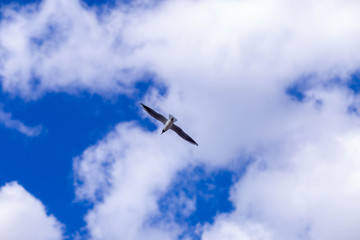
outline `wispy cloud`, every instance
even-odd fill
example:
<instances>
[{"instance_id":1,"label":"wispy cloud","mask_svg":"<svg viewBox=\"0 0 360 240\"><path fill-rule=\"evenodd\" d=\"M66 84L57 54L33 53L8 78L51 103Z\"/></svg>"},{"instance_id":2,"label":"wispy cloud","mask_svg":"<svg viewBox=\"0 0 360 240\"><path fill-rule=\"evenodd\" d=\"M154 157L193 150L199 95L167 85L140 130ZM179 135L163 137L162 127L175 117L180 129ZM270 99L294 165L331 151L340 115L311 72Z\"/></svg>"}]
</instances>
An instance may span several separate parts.
<instances>
[{"instance_id":1,"label":"wispy cloud","mask_svg":"<svg viewBox=\"0 0 360 240\"><path fill-rule=\"evenodd\" d=\"M41 127L40 126L32 127L27 126L22 122L18 120L12 119L12 117L11 113L5 112L3 109L3 107L0 103L0 124L1 124L8 128L14 129L26 135L31 137L39 135L41 131Z\"/></svg>"}]
</instances>

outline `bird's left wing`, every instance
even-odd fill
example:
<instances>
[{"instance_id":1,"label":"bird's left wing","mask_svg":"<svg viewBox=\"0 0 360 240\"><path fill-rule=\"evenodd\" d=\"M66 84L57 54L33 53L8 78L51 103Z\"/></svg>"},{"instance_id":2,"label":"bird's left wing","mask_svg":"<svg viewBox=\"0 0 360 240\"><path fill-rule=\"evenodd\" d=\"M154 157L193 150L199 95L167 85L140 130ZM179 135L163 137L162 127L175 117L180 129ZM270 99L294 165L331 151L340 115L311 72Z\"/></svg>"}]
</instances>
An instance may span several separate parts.
<instances>
[{"instance_id":1,"label":"bird's left wing","mask_svg":"<svg viewBox=\"0 0 360 240\"><path fill-rule=\"evenodd\" d=\"M140 103L142 107L146 110L147 113L156 119L160 121L164 124L167 122L167 119L162 115L158 113L149 107L148 107L145 105L141 103Z\"/></svg>"},{"instance_id":2,"label":"bird's left wing","mask_svg":"<svg viewBox=\"0 0 360 240\"><path fill-rule=\"evenodd\" d=\"M193 144L198 146L198 144L188 135L179 127L177 125L173 124L171 127L172 130L174 131L181 137L187 141Z\"/></svg>"}]
</instances>

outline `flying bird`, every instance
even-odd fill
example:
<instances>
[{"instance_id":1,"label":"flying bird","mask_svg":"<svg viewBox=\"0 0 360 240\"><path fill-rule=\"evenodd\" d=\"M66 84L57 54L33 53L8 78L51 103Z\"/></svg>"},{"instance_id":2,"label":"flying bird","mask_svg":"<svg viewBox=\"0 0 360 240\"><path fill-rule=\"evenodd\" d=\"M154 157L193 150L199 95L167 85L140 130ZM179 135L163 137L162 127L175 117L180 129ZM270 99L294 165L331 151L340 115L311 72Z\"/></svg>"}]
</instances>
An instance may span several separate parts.
<instances>
[{"instance_id":1,"label":"flying bird","mask_svg":"<svg viewBox=\"0 0 360 240\"><path fill-rule=\"evenodd\" d=\"M149 107L141 103L140 103L147 113L156 119L161 122L165 125L163 129L161 134L162 134L168 130L170 129L174 131L181 137L185 140L193 144L198 146L198 144L188 135L184 132L181 128L174 124L177 120L175 117L170 114L169 115L169 119L166 119L163 115L158 113Z\"/></svg>"}]
</instances>

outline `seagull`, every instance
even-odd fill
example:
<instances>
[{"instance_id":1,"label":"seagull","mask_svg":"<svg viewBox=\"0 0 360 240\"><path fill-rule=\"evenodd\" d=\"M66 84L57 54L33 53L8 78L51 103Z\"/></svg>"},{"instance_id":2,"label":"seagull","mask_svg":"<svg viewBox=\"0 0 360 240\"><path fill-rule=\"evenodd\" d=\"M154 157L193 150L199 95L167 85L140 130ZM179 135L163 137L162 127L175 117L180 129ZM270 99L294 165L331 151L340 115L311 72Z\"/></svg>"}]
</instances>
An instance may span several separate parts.
<instances>
[{"instance_id":1,"label":"seagull","mask_svg":"<svg viewBox=\"0 0 360 240\"><path fill-rule=\"evenodd\" d=\"M161 134L162 134L168 130L170 129L174 131L181 137L185 140L193 144L198 146L198 144L188 135L184 132L181 128L174 124L177 120L175 117L170 114L169 115L169 119L166 119L163 115L158 113L149 107L141 103L140 103L143 108L144 108L146 112L154 118L161 122L165 125L163 129Z\"/></svg>"}]
</instances>

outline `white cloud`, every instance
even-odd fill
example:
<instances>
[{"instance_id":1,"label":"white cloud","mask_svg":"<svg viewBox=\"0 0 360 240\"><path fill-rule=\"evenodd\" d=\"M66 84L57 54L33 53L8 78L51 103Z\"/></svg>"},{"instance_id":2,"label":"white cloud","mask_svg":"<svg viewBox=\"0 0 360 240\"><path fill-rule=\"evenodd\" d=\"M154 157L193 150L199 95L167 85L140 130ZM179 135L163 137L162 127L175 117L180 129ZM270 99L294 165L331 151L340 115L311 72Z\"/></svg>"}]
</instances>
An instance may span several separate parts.
<instances>
[{"instance_id":1,"label":"white cloud","mask_svg":"<svg viewBox=\"0 0 360 240\"><path fill-rule=\"evenodd\" d=\"M326 239L335 240L344 238L349 239L356 239L360 236L359 230L354 224L359 221L359 209L356 205L360 197L359 187L360 183L359 172L360 165L358 161L360 132L358 126L359 120L345 115L340 111L346 108L346 104L341 108L333 107L337 104L332 101L331 107L323 109L315 119L307 115L309 122L305 125L265 151L252 166L248 168L246 173L233 190L231 199L235 205L235 212L224 218L220 218L213 228L204 233L204 238L213 237L221 231L225 234L231 234L232 230L227 228L227 224L236 224L241 228L249 223L255 223L265 229L272 239ZM337 96L332 100L342 102L341 96ZM264 239L259 236L249 239Z\"/></svg>"},{"instance_id":2,"label":"white cloud","mask_svg":"<svg viewBox=\"0 0 360 240\"><path fill-rule=\"evenodd\" d=\"M207 167L243 165L242 157L253 157L254 162L233 190L232 200L238 210L227 216L219 216L213 226L205 227L204 239L217 239L221 237L250 239L358 239L360 235L353 223L358 222L359 208L355 203L359 198L356 156L359 126L357 117L348 113L348 106L359 101L357 96L330 81L335 79L340 83L345 83L358 68L360 61L359 2L350 0L306 1L265 0L241 1L165 1L152 6L118 7L98 16L91 10L83 8L75 1L54 1L44 1L39 10L28 13L6 11L10 19L1 23L0 37L2 64L0 71L4 90L29 98L35 98L48 91L74 91L83 89L104 94L111 92L131 91L131 86L143 73L152 72L156 79L168 87L168 94L162 97L155 94L146 96L146 102L165 113L170 112L179 119L179 124L201 145L196 148L184 142L172 133L160 136L131 125L121 124L103 140L88 149L74 161L75 170L83 184L77 186L77 198L91 200L96 204L86 217L90 233L96 239L166 239L173 238L182 228L171 223L154 227L149 222L152 216L157 214L157 199L168 187L176 172L191 164L203 163ZM293 101L285 93L286 88L305 78L309 85L302 103ZM34 86L30 81L35 76L40 82Z\"/></svg>"},{"instance_id":3,"label":"white cloud","mask_svg":"<svg viewBox=\"0 0 360 240\"><path fill-rule=\"evenodd\" d=\"M96 145L89 148L80 157L75 160L74 168L78 175L78 180L84 184L78 186L77 193L78 199L87 199L98 203L86 218L90 232L95 239L173 239L174 233L168 231L169 226L162 228L152 228L150 218L158 213L157 200L166 189L178 169L188 165L191 159L184 156L186 145L180 146L175 144L177 137L163 138L157 133L148 133L131 124L119 124L114 131ZM168 143L173 144L165 148L161 147ZM104 201L95 201L100 196Z\"/></svg>"},{"instance_id":4,"label":"white cloud","mask_svg":"<svg viewBox=\"0 0 360 240\"><path fill-rule=\"evenodd\" d=\"M45 208L41 202L30 194L21 186L15 182L10 182L0 188L0 238L10 240L26 239L33 240L52 240L63 239L62 234L62 225L57 221L55 217L51 215L47 215Z\"/></svg>"},{"instance_id":5,"label":"white cloud","mask_svg":"<svg viewBox=\"0 0 360 240\"><path fill-rule=\"evenodd\" d=\"M273 239L269 232L260 225L251 223L245 223L239 224L239 222L231 221L227 220L219 219L216 223L216 225L209 230L204 232L202 239L207 240L225 239L230 240L252 240L254 239L269 240Z\"/></svg>"},{"instance_id":6,"label":"white cloud","mask_svg":"<svg viewBox=\"0 0 360 240\"><path fill-rule=\"evenodd\" d=\"M45 91L67 91L72 92L81 89L103 93L130 90L126 87L147 71L155 72L162 81L182 86L182 90L189 84L205 82L214 86L220 80L228 85L235 82L245 88L260 84L287 83L292 78L310 74L322 79L337 76L346 77L355 70L360 59L354 52L358 51L360 32L357 28L359 3L355 1L305 1L300 5L295 1L269 0L245 1L166 1L153 7L122 7L107 11L98 17L92 9L86 9L76 1L56 1L46 0L36 9L31 8L23 9L20 13L4 7L3 12L5 17L1 24L1 35L0 39L2 64L1 73L4 90L19 94L25 97L32 98Z\"/></svg>"},{"instance_id":7,"label":"white cloud","mask_svg":"<svg viewBox=\"0 0 360 240\"><path fill-rule=\"evenodd\" d=\"M123 89L121 85L126 85L126 76L125 71L129 68L121 57L122 47L118 49L115 42L118 36L112 34L111 29L103 26L93 11L88 11L81 6L78 1L69 0L61 1L46 0L37 6L31 5L19 9L20 13L6 6L2 9L4 17L1 23L0 51L1 63L0 74L3 78L2 81L4 90L21 95L26 98L35 98L47 91L60 91L75 92L79 89L86 89L93 92L118 92Z\"/></svg>"},{"instance_id":8,"label":"white cloud","mask_svg":"<svg viewBox=\"0 0 360 240\"><path fill-rule=\"evenodd\" d=\"M21 121L12 119L12 117L11 113L4 112L3 109L2 105L0 103L0 124L4 124L3 125L8 128L15 129L20 132L28 136L35 136L39 135L41 131L41 127L40 126L34 127L29 127L27 126L23 123Z\"/></svg>"}]
</instances>

